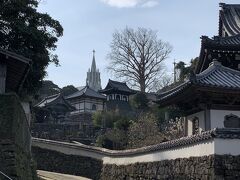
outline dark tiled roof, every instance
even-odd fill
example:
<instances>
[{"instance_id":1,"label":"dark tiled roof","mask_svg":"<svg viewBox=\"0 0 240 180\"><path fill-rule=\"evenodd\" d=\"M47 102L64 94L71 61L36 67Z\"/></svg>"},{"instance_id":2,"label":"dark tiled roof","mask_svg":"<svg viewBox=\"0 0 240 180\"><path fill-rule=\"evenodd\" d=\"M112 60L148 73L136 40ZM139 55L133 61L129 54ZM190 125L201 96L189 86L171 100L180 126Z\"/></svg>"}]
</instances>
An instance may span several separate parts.
<instances>
[{"instance_id":1,"label":"dark tiled roof","mask_svg":"<svg viewBox=\"0 0 240 180\"><path fill-rule=\"evenodd\" d=\"M34 106L39 107L44 107L50 103L55 101L56 99L60 97L60 94L56 94L46 97L41 101L37 104Z\"/></svg>"},{"instance_id":2,"label":"dark tiled roof","mask_svg":"<svg viewBox=\"0 0 240 180\"><path fill-rule=\"evenodd\" d=\"M236 89L240 89L240 71L228 68L221 65L222 64L216 61L213 61L209 68L204 71L196 76L196 81L193 83L198 84L209 86L224 88Z\"/></svg>"},{"instance_id":3,"label":"dark tiled roof","mask_svg":"<svg viewBox=\"0 0 240 180\"><path fill-rule=\"evenodd\" d=\"M225 89L240 90L240 71L234 70L227 67L222 66L221 63L217 62L218 61L214 61L210 64L209 68L199 74L195 75L194 75L183 83L176 87L160 94L159 97L158 101L169 98L169 97L174 96L193 85L204 86L209 87L220 88Z\"/></svg>"},{"instance_id":4,"label":"dark tiled roof","mask_svg":"<svg viewBox=\"0 0 240 180\"><path fill-rule=\"evenodd\" d=\"M202 36L202 43L208 46L210 45L213 46L224 46L222 47L226 46L228 47L230 46L235 47L236 45L239 49L240 52L240 34L239 34L232 36L228 37L224 37L216 36L214 38L210 38L206 36ZM227 49L226 50L227 52Z\"/></svg>"},{"instance_id":5,"label":"dark tiled roof","mask_svg":"<svg viewBox=\"0 0 240 180\"><path fill-rule=\"evenodd\" d=\"M112 90L125 92L134 94L134 91L128 87L126 83L115 81L109 79L109 81L106 87L104 87L106 88L100 91L103 92L104 92Z\"/></svg>"},{"instance_id":6,"label":"dark tiled roof","mask_svg":"<svg viewBox=\"0 0 240 180\"><path fill-rule=\"evenodd\" d=\"M17 92L20 90L25 80L28 73L31 62L31 60L29 59L12 52L5 50L4 50L0 48L0 62L6 64L7 68L6 86L6 90L8 91L12 91Z\"/></svg>"},{"instance_id":7,"label":"dark tiled roof","mask_svg":"<svg viewBox=\"0 0 240 180\"><path fill-rule=\"evenodd\" d=\"M85 149L86 151L95 152L100 154L114 157L115 156L121 156L134 155L157 151L162 150L166 150L174 148L188 145L202 142L203 141L210 140L215 138L228 139L240 139L240 129L231 129L229 128L225 129L221 129L217 128L207 131L203 132L200 134L184 137L174 140L169 141L154 145L144 147L136 149L123 150L119 151L115 150L111 150L97 147L89 146L82 144L77 144L62 142L55 141L43 139L33 138L33 145L34 145L39 142L40 143L52 144L59 145L62 147L67 146L67 147L71 147L75 149L79 148L79 150L81 149Z\"/></svg>"},{"instance_id":8,"label":"dark tiled roof","mask_svg":"<svg viewBox=\"0 0 240 180\"><path fill-rule=\"evenodd\" d=\"M162 101L160 100L166 99L177 94L181 92L191 85L191 81L187 80L187 81L175 87L174 88L159 94L159 98L158 96L157 102Z\"/></svg>"},{"instance_id":9,"label":"dark tiled roof","mask_svg":"<svg viewBox=\"0 0 240 180\"><path fill-rule=\"evenodd\" d=\"M18 60L26 64L30 64L32 60L25 57L17 54L13 52L5 50L0 48L0 52L1 54L5 54L7 56Z\"/></svg>"},{"instance_id":10,"label":"dark tiled roof","mask_svg":"<svg viewBox=\"0 0 240 180\"><path fill-rule=\"evenodd\" d=\"M240 33L240 5L238 4L230 4L220 3L221 8L219 18L220 22L219 23L219 34L221 35L222 27L225 30L228 36L232 36L236 35Z\"/></svg>"},{"instance_id":11,"label":"dark tiled roof","mask_svg":"<svg viewBox=\"0 0 240 180\"><path fill-rule=\"evenodd\" d=\"M103 95L90 88L89 86L85 86L84 88L79 91L76 92L64 98L69 99L70 99L78 97L86 96L87 97L97 98L101 99L105 99L107 98Z\"/></svg>"},{"instance_id":12,"label":"dark tiled roof","mask_svg":"<svg viewBox=\"0 0 240 180\"><path fill-rule=\"evenodd\" d=\"M195 70L196 73L200 73L201 71L205 69L209 62L208 58L205 58L210 54L216 52L222 52L224 53L233 51L234 53L236 52L240 52L240 5L238 4L230 4L220 3L221 11L220 9L219 16L219 32L218 36L211 38L204 36L201 37L202 41L201 42L201 49L197 66ZM224 33L222 32L226 32L226 34Z\"/></svg>"},{"instance_id":13,"label":"dark tiled roof","mask_svg":"<svg viewBox=\"0 0 240 180\"><path fill-rule=\"evenodd\" d=\"M55 94L44 98L44 99L34 106L35 107L43 108L51 105L61 104L67 106L70 110L74 110L76 108L74 107L68 103L60 93L59 94Z\"/></svg>"}]
</instances>

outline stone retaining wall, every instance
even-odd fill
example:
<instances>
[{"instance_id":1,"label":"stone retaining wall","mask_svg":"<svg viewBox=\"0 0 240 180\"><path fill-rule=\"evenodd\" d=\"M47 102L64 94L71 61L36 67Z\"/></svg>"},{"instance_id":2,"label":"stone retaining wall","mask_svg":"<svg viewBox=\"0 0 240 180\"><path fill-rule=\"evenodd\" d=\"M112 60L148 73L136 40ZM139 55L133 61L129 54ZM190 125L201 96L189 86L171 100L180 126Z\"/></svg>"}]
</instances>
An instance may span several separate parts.
<instances>
[{"instance_id":1,"label":"stone retaining wall","mask_svg":"<svg viewBox=\"0 0 240 180\"><path fill-rule=\"evenodd\" d=\"M136 149L118 151L84 145L77 143L70 143L34 138L32 144L34 149L37 147L38 151L34 151L41 169L64 173L75 174L90 178L106 180L135 179L221 179L240 179L240 129L212 129L214 130L204 132L198 135L190 136L159 144ZM49 160L49 164L45 163Z\"/></svg>"},{"instance_id":2,"label":"stone retaining wall","mask_svg":"<svg viewBox=\"0 0 240 180\"><path fill-rule=\"evenodd\" d=\"M185 179L199 179L203 180L214 179L218 180L225 179L240 179L240 156L222 155L212 155L210 156L185 158L172 160L166 160L157 162L141 163L137 163L125 166L123 165L118 166L116 165L105 164L103 167L101 177L102 180L111 180L134 179Z\"/></svg>"},{"instance_id":3,"label":"stone retaining wall","mask_svg":"<svg viewBox=\"0 0 240 180\"><path fill-rule=\"evenodd\" d=\"M48 150L39 148L40 147L32 147L32 151L34 160L37 162L37 169L55 172L68 174L81 176L93 179L100 179L100 177L102 166L102 161L87 157L78 156L74 155L68 155L55 151Z\"/></svg>"},{"instance_id":4,"label":"stone retaining wall","mask_svg":"<svg viewBox=\"0 0 240 180\"><path fill-rule=\"evenodd\" d=\"M18 98L16 94L5 94L0 96L0 171L11 177L12 179L25 180L31 180L36 179L36 172L34 169L34 164L31 159L31 154L30 150L31 144L30 145L31 138L28 123L23 109ZM5 178L0 174L0 180Z\"/></svg>"}]
</instances>

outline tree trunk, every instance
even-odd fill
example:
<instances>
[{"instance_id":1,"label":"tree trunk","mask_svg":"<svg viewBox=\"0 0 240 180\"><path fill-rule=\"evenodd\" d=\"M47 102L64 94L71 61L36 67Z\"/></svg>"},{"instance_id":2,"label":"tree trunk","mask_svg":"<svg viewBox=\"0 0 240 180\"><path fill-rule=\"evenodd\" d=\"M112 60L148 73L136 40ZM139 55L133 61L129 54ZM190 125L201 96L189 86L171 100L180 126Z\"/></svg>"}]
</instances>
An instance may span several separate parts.
<instances>
[{"instance_id":1,"label":"tree trunk","mask_svg":"<svg viewBox=\"0 0 240 180\"><path fill-rule=\"evenodd\" d=\"M145 93L146 87L145 80L140 80L139 85L140 83L140 91L143 93Z\"/></svg>"}]
</instances>

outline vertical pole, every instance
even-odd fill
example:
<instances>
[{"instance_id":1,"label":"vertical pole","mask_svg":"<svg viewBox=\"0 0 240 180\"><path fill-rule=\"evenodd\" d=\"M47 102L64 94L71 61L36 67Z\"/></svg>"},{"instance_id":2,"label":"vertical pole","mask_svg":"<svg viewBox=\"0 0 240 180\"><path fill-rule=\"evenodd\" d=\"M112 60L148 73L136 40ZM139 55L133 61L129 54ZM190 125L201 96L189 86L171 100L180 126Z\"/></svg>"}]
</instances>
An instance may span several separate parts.
<instances>
[{"instance_id":1,"label":"vertical pole","mask_svg":"<svg viewBox=\"0 0 240 180\"><path fill-rule=\"evenodd\" d=\"M7 69L6 64L0 63L0 94L1 94L5 93L6 89L6 75Z\"/></svg>"},{"instance_id":2,"label":"vertical pole","mask_svg":"<svg viewBox=\"0 0 240 180\"><path fill-rule=\"evenodd\" d=\"M173 62L174 68L174 83L176 83L176 63L174 58L174 64Z\"/></svg>"}]
</instances>

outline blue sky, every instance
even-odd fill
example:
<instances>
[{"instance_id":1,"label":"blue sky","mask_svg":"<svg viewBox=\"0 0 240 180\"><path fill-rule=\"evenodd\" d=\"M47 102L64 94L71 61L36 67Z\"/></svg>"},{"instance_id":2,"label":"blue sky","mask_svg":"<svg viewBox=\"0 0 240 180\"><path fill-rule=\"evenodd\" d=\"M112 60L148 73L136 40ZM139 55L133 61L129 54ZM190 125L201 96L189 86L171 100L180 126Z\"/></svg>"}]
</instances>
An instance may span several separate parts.
<instances>
[{"instance_id":1,"label":"blue sky","mask_svg":"<svg viewBox=\"0 0 240 180\"><path fill-rule=\"evenodd\" d=\"M85 85L86 77L86 72L91 65L92 57L92 50L96 49L96 59L97 67L100 69L103 89L109 78L114 79L114 77L105 70L107 63L106 56L110 49L110 45L112 38L112 33L116 30L123 29L127 26L132 28L143 27L152 29L158 31L158 37L164 41L168 42L173 46L173 50L169 57L165 62L168 72L171 73L174 59L188 63L190 59L198 56L200 51L200 36L205 35L211 37L218 34L218 24L219 0L67 0L42 0L39 6L38 10L42 12L46 12L56 19L60 21L64 29L64 35L59 40L57 49L55 52L59 57L61 66L57 67L50 65L47 70L48 74L47 78L62 87L71 84L78 87ZM228 0L220 2L229 3L240 3L239 0Z\"/></svg>"}]
</instances>

